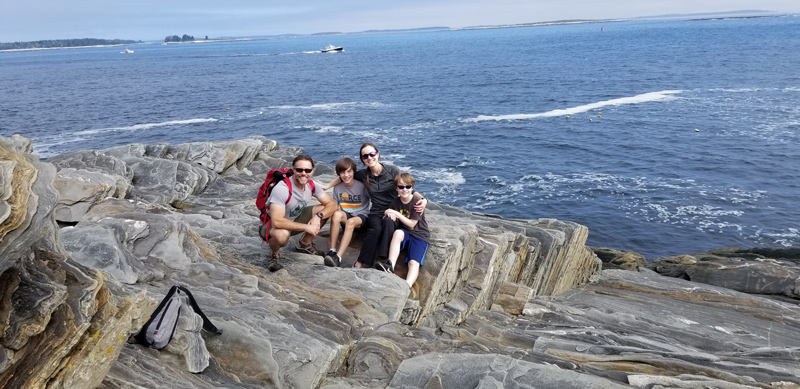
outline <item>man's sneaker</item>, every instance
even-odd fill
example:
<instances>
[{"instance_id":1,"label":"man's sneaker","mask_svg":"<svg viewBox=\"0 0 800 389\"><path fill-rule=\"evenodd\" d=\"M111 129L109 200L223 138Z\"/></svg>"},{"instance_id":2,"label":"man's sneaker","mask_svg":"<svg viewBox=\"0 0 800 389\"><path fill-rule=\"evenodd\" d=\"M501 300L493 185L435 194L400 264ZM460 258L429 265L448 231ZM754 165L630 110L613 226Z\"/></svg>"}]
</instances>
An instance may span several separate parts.
<instances>
[{"instance_id":1,"label":"man's sneaker","mask_svg":"<svg viewBox=\"0 0 800 389\"><path fill-rule=\"evenodd\" d=\"M324 259L324 263L326 266L333 267L338 267L341 262L341 259L336 252L330 251L325 255Z\"/></svg>"},{"instance_id":2,"label":"man's sneaker","mask_svg":"<svg viewBox=\"0 0 800 389\"><path fill-rule=\"evenodd\" d=\"M275 272L283 268L283 266L281 263L279 254L272 254L267 264L268 266L268 270L271 272Z\"/></svg>"},{"instance_id":3,"label":"man's sneaker","mask_svg":"<svg viewBox=\"0 0 800 389\"><path fill-rule=\"evenodd\" d=\"M393 268L391 264L388 260L380 260L382 261L377 261L375 264L375 268L381 270L382 270L388 273L393 273Z\"/></svg>"},{"instance_id":4,"label":"man's sneaker","mask_svg":"<svg viewBox=\"0 0 800 389\"><path fill-rule=\"evenodd\" d=\"M318 250L314 247L313 243L307 244L309 245L304 244L300 241L298 241L296 247L295 247L297 252L305 253L307 254L323 256L324 254L323 252Z\"/></svg>"}]
</instances>

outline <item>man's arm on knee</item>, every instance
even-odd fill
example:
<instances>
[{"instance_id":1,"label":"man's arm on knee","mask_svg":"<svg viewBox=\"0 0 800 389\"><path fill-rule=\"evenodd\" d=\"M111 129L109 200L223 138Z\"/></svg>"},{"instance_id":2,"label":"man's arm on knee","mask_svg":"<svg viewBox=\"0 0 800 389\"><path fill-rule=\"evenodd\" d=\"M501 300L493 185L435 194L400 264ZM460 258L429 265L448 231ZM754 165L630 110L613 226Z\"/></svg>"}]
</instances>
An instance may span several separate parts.
<instances>
[{"instance_id":1,"label":"man's arm on knee","mask_svg":"<svg viewBox=\"0 0 800 389\"><path fill-rule=\"evenodd\" d=\"M277 204L273 203L270 206L270 218L273 228L282 229L292 231L301 231L305 229L306 224L300 223L295 222L285 217L285 208Z\"/></svg>"},{"instance_id":2,"label":"man's arm on knee","mask_svg":"<svg viewBox=\"0 0 800 389\"><path fill-rule=\"evenodd\" d=\"M324 193L317 198L324 207L321 212L323 213L324 218L330 218L339 208L338 204L326 193Z\"/></svg>"}]
</instances>

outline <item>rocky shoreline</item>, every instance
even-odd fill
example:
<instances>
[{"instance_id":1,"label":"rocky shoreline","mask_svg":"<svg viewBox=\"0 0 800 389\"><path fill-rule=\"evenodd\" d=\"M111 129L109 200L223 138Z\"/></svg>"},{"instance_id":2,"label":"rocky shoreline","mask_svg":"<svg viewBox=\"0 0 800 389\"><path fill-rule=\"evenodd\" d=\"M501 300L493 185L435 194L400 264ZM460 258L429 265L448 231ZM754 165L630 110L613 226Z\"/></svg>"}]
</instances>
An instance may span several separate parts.
<instances>
[{"instance_id":1,"label":"rocky shoreline","mask_svg":"<svg viewBox=\"0 0 800 389\"><path fill-rule=\"evenodd\" d=\"M129 388L134 387L210 388L219 387L264 388L490 388L597 388L636 387L693 388L800 387L800 332L798 248L730 249L649 261L635 253L586 247L587 227L556 219L510 220L434 203L426 210L432 234L431 251L420 275L418 296L412 297L402 278L374 270L324 267L321 258L286 250L286 268L273 274L266 270L267 246L259 237L255 194L269 168L285 167L301 148L281 146L262 136L229 141L180 144L133 144L100 151L77 151L40 162L28 138L0 138L0 311L3 349L0 358L1 387ZM174 284L186 285L223 335L201 333L195 314L183 313L175 339L162 351L127 343L128 336L140 328L164 293ZM320 163L314 177L322 182L333 178L332 167ZM325 232L314 243L324 248Z\"/></svg>"}]
</instances>

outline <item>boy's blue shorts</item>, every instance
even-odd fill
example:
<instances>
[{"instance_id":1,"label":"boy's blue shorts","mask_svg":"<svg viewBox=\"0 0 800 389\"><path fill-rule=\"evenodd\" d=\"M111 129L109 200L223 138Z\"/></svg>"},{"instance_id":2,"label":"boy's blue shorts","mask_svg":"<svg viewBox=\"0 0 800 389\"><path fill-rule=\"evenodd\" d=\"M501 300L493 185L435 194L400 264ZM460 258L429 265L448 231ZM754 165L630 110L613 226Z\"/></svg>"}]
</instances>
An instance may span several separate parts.
<instances>
[{"instance_id":1,"label":"boy's blue shorts","mask_svg":"<svg viewBox=\"0 0 800 389\"><path fill-rule=\"evenodd\" d=\"M407 230L402 229L404 236L401 246L401 250L408 247L406 259L406 263L410 260L415 260L421 265L423 264L427 250L429 246L429 243L422 239L411 235Z\"/></svg>"}]
</instances>

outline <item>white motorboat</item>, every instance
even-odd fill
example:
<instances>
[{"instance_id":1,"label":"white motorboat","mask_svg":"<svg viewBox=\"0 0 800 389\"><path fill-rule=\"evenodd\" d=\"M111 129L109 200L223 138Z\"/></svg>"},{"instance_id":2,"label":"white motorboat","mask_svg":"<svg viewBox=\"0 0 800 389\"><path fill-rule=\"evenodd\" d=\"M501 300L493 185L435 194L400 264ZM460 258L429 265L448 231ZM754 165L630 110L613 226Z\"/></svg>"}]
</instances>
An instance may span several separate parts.
<instances>
[{"instance_id":1,"label":"white motorboat","mask_svg":"<svg viewBox=\"0 0 800 389\"><path fill-rule=\"evenodd\" d=\"M134 51L126 48L124 51L120 52L121 53L125 54L134 53Z\"/></svg>"},{"instance_id":2,"label":"white motorboat","mask_svg":"<svg viewBox=\"0 0 800 389\"><path fill-rule=\"evenodd\" d=\"M319 50L324 53L333 52L338 52L343 51L343 47L339 47L331 45L329 45L323 49Z\"/></svg>"}]
</instances>

